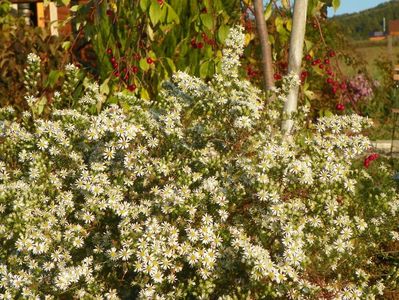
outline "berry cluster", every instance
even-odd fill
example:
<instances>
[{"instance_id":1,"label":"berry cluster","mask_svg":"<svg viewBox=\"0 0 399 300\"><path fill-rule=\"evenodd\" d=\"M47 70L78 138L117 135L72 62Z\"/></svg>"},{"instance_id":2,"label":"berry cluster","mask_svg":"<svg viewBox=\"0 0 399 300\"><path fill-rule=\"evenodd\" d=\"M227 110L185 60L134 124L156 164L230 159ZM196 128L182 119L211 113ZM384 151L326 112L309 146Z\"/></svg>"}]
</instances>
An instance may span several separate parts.
<instances>
[{"instance_id":1,"label":"berry cluster","mask_svg":"<svg viewBox=\"0 0 399 300\"><path fill-rule=\"evenodd\" d=\"M140 69L136 66L130 67L126 66L122 67L120 64L122 61L122 64L125 60L126 59L122 58L119 60L116 59L111 48L108 48L106 52L109 57L109 60L112 65L113 69L113 75L118 78L126 84L129 91L135 91L137 87L134 83L128 83L130 82L130 78L132 74L137 74L139 70Z\"/></svg>"},{"instance_id":2,"label":"berry cluster","mask_svg":"<svg viewBox=\"0 0 399 300\"><path fill-rule=\"evenodd\" d=\"M379 155L376 153L374 153L366 157L363 163L364 167L367 168L369 167L371 162L377 159L378 159Z\"/></svg>"},{"instance_id":3,"label":"berry cluster","mask_svg":"<svg viewBox=\"0 0 399 300\"><path fill-rule=\"evenodd\" d=\"M217 46L216 45L216 40L211 38L204 32L202 32L201 35L202 41L197 41L196 37L192 39L190 43L192 48L197 49L202 49L204 46L204 44L207 44L213 47Z\"/></svg>"},{"instance_id":4,"label":"berry cluster","mask_svg":"<svg viewBox=\"0 0 399 300\"><path fill-rule=\"evenodd\" d=\"M113 54L112 48L107 48L106 52L109 57L109 60L112 65L113 69L113 75L118 78L125 83L129 91L133 92L137 89L137 85L134 82L134 78L139 71L139 67L135 65L131 66L128 65L125 57L121 57L118 61ZM141 57L140 53L135 53L132 58L136 61L140 61ZM154 60L150 57L146 58L146 62L150 65L154 63Z\"/></svg>"},{"instance_id":5,"label":"berry cluster","mask_svg":"<svg viewBox=\"0 0 399 300\"><path fill-rule=\"evenodd\" d=\"M259 71L256 70L250 65L246 67L246 72L249 79L251 79L259 77Z\"/></svg>"},{"instance_id":6,"label":"berry cluster","mask_svg":"<svg viewBox=\"0 0 399 300\"><path fill-rule=\"evenodd\" d=\"M333 69L331 65L331 59L337 55L334 50L330 50L325 54L323 59L314 57L310 54L305 55L305 61L310 64L312 68L318 68L326 78L325 81L328 87L328 91L334 95L342 99L346 95L348 87L346 81L342 81L338 80L336 74ZM345 105L341 102L345 101L340 101L335 108L339 111L345 111Z\"/></svg>"}]
</instances>

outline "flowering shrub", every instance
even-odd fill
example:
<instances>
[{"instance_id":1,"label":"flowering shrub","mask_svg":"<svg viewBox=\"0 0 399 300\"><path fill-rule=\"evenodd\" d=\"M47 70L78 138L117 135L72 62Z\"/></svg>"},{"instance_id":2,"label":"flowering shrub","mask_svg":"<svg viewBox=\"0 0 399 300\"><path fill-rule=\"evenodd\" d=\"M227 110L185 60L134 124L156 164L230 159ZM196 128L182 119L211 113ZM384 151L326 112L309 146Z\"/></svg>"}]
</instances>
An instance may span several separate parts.
<instances>
[{"instance_id":1,"label":"flowering shrub","mask_svg":"<svg viewBox=\"0 0 399 300\"><path fill-rule=\"evenodd\" d=\"M261 299L268 297L358 299L378 295L399 276L397 269L389 269L389 276L380 276L377 270L380 245L398 238L398 219L399 197L391 182L389 170L377 160L367 170L362 167L361 157L370 147L370 141L360 134L362 127L369 125L369 120L356 115L323 117L316 123L305 127L303 118L308 110L305 106L296 117L295 133L289 139L280 134L281 111L289 86L300 82L294 75L287 76L273 101L266 101L258 89L238 77L239 58L243 50L244 36L240 27L231 30L223 52L222 71L208 83L179 71L163 86L159 102L144 101L128 92L117 93L113 99L114 104L106 105L97 83L88 84L83 98L73 99L65 92L55 93L52 103L46 104L50 112L47 119L41 118L37 108L41 105L34 88L27 79L30 92L27 96L32 112L25 112L22 121L14 121L12 108L1 108L0 182L0 292L3 298L130 299L184 299L188 298ZM63 91L74 82L79 70L69 65ZM30 56L30 64L39 64L38 57Z\"/></svg>"}]
</instances>

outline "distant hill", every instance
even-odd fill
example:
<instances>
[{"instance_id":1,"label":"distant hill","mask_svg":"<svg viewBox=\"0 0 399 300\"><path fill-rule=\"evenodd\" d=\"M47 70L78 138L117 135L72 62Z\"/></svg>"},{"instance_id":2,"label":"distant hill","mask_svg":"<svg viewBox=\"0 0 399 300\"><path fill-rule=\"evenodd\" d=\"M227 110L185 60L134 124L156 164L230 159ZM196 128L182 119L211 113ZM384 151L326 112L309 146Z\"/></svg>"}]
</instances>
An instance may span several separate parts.
<instances>
[{"instance_id":1,"label":"distant hill","mask_svg":"<svg viewBox=\"0 0 399 300\"><path fill-rule=\"evenodd\" d=\"M399 19L399 0L391 0L390 2L384 3L377 6L373 8L362 11L357 13L345 14L334 17L329 20L337 23L346 33L350 37L356 40L360 40L367 39L370 33L376 31L383 31L383 19L385 16L386 22L386 30L388 30L388 26L389 20ZM361 0L348 0L351 1L363 1Z\"/></svg>"}]
</instances>

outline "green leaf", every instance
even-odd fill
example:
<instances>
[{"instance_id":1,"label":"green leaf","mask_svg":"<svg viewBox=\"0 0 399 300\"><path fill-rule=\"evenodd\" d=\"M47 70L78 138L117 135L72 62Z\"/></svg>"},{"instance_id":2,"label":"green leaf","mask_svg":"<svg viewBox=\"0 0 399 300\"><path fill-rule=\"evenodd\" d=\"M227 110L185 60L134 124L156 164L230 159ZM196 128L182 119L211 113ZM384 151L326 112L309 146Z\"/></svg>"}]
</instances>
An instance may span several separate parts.
<instances>
[{"instance_id":1,"label":"green leaf","mask_svg":"<svg viewBox=\"0 0 399 300\"><path fill-rule=\"evenodd\" d=\"M178 24L180 23L180 19L178 15L174 9L169 5L167 5L166 15L166 22L169 23L174 23ZM166 3L163 4L166 5Z\"/></svg>"},{"instance_id":2,"label":"green leaf","mask_svg":"<svg viewBox=\"0 0 399 300\"><path fill-rule=\"evenodd\" d=\"M273 3L271 0L270 2L267 6L264 12L264 18L266 22L270 17L272 13L272 3Z\"/></svg>"},{"instance_id":3,"label":"green leaf","mask_svg":"<svg viewBox=\"0 0 399 300\"><path fill-rule=\"evenodd\" d=\"M200 66L200 76L201 78L205 78L208 74L209 65L209 61L204 61Z\"/></svg>"},{"instance_id":4,"label":"green leaf","mask_svg":"<svg viewBox=\"0 0 399 300\"><path fill-rule=\"evenodd\" d=\"M151 2L151 0L140 0L140 8L141 8L143 12L146 12Z\"/></svg>"},{"instance_id":5,"label":"green leaf","mask_svg":"<svg viewBox=\"0 0 399 300\"><path fill-rule=\"evenodd\" d=\"M151 24L147 24L147 34L150 40L153 41L154 41L154 32L151 26L149 25Z\"/></svg>"},{"instance_id":6,"label":"green leaf","mask_svg":"<svg viewBox=\"0 0 399 300\"><path fill-rule=\"evenodd\" d=\"M71 12L75 12L79 10L78 9L82 6L78 5L73 5L70 9Z\"/></svg>"},{"instance_id":7,"label":"green leaf","mask_svg":"<svg viewBox=\"0 0 399 300\"><path fill-rule=\"evenodd\" d=\"M218 31L217 36L219 40L220 43L224 43L224 42L228 35L229 31L230 28L226 25L222 24L224 25L221 25Z\"/></svg>"},{"instance_id":8,"label":"green leaf","mask_svg":"<svg viewBox=\"0 0 399 300\"><path fill-rule=\"evenodd\" d=\"M150 100L150 97L148 91L146 89L142 88L141 91L140 95L142 99L149 100Z\"/></svg>"},{"instance_id":9,"label":"green leaf","mask_svg":"<svg viewBox=\"0 0 399 300\"><path fill-rule=\"evenodd\" d=\"M175 73L176 71L176 67L172 59L168 58L166 58L167 65L168 65L172 73Z\"/></svg>"},{"instance_id":10,"label":"green leaf","mask_svg":"<svg viewBox=\"0 0 399 300\"><path fill-rule=\"evenodd\" d=\"M139 62L139 65L142 70L145 71L149 70L150 67L145 58L141 58Z\"/></svg>"},{"instance_id":11,"label":"green leaf","mask_svg":"<svg viewBox=\"0 0 399 300\"><path fill-rule=\"evenodd\" d=\"M290 9L290 4L289 0L282 0L281 2L284 8L288 10Z\"/></svg>"},{"instance_id":12,"label":"green leaf","mask_svg":"<svg viewBox=\"0 0 399 300\"><path fill-rule=\"evenodd\" d=\"M333 0L332 2L332 6L334 9L334 11L337 11L338 7L339 9L340 4L340 0Z\"/></svg>"},{"instance_id":13,"label":"green leaf","mask_svg":"<svg viewBox=\"0 0 399 300\"><path fill-rule=\"evenodd\" d=\"M111 78L108 78L101 84L100 89L100 93L104 95L108 95L110 91L110 89L108 83L110 79Z\"/></svg>"},{"instance_id":14,"label":"green leaf","mask_svg":"<svg viewBox=\"0 0 399 300\"><path fill-rule=\"evenodd\" d=\"M44 96L42 96L38 102L37 105L37 114L40 115L41 115L44 110L45 106L47 103L47 98Z\"/></svg>"},{"instance_id":15,"label":"green leaf","mask_svg":"<svg viewBox=\"0 0 399 300\"><path fill-rule=\"evenodd\" d=\"M202 23L204 27L205 27L209 30L212 31L213 27L213 19L211 15L209 14L202 14L200 17Z\"/></svg>"},{"instance_id":16,"label":"green leaf","mask_svg":"<svg viewBox=\"0 0 399 300\"><path fill-rule=\"evenodd\" d=\"M66 41L62 43L62 48L67 51L71 46L71 42L70 41Z\"/></svg>"},{"instance_id":17,"label":"green leaf","mask_svg":"<svg viewBox=\"0 0 399 300\"><path fill-rule=\"evenodd\" d=\"M313 42L309 40L305 39L305 45L306 51L310 51L311 50L313 46Z\"/></svg>"},{"instance_id":18,"label":"green leaf","mask_svg":"<svg viewBox=\"0 0 399 300\"><path fill-rule=\"evenodd\" d=\"M149 12L149 16L152 24L154 25L152 26L156 26L156 25L159 21L161 17L161 8L158 2L154 1L151 4Z\"/></svg>"},{"instance_id":19,"label":"green leaf","mask_svg":"<svg viewBox=\"0 0 399 300\"><path fill-rule=\"evenodd\" d=\"M45 83L45 87L54 87L54 86L57 82L59 78L63 75L63 72L58 70L52 70L49 74L47 79Z\"/></svg>"}]
</instances>

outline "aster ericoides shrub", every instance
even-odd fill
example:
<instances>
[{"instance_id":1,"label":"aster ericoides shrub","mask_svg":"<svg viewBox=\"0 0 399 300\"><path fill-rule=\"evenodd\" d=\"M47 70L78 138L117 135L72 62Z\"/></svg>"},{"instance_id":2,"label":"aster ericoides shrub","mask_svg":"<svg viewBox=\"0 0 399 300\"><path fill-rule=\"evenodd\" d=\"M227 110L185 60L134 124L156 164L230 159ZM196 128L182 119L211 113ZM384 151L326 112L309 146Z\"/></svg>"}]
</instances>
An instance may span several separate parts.
<instances>
[{"instance_id":1,"label":"aster ericoides shrub","mask_svg":"<svg viewBox=\"0 0 399 300\"><path fill-rule=\"evenodd\" d=\"M162 101L154 103L137 98L128 92L115 94L116 103L96 109L103 101L96 82L88 85L82 97L76 101L63 101L68 97L63 90L49 106L50 112L48 120L26 112L27 122L14 122L11 109L1 109L0 196L0 295L8 299L37 297L91 299L163 299L210 298L231 299L247 297L254 299L272 298L359 299L381 294L391 278L376 275L375 270L381 243L397 239L399 198L395 189L389 182L390 172L383 164L373 166L379 168L378 179L359 166L358 159L370 146L369 140L361 134L362 128L370 125L369 120L356 115L325 117L305 128L303 124L308 108L304 106L296 116L295 133L290 141L280 135L281 111L289 86L299 81L290 74L272 102L247 81L240 79L237 73L243 42L242 28L236 27L227 39L221 73L207 83L182 72L177 72L161 91ZM67 87L74 83L75 69L69 65Z\"/></svg>"}]
</instances>

